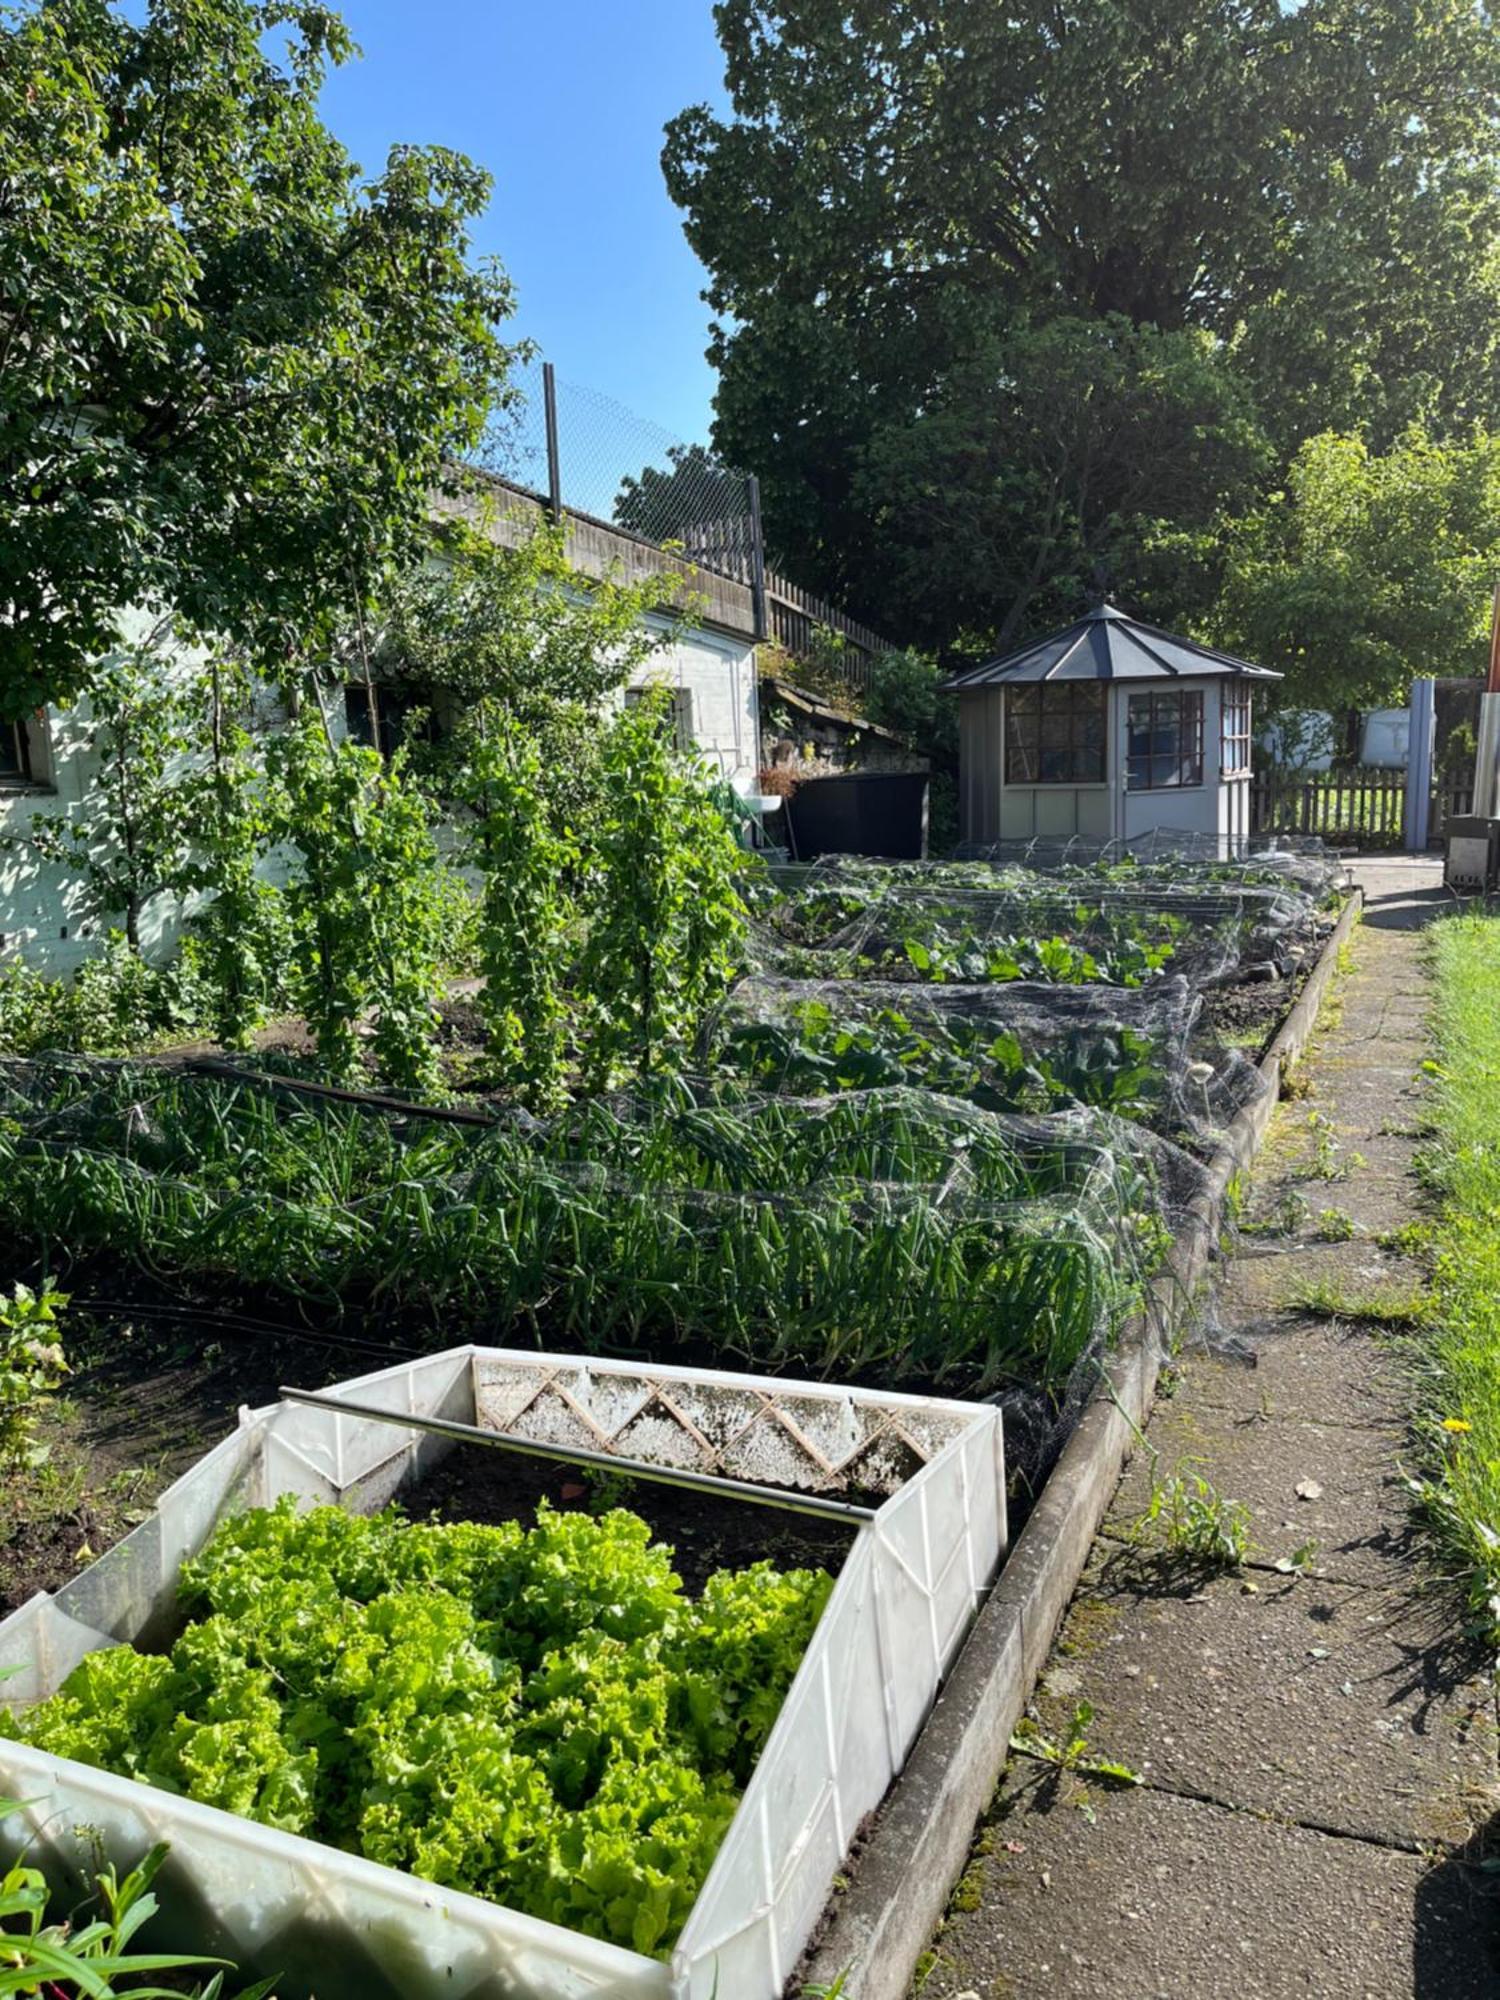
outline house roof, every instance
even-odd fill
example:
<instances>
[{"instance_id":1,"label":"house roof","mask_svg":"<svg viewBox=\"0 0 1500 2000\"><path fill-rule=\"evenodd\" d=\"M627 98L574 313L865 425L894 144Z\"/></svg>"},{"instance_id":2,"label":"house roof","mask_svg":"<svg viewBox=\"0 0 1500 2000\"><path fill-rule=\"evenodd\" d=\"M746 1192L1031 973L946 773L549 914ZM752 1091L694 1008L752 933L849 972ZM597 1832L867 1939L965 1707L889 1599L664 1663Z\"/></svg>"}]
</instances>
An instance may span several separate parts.
<instances>
[{"instance_id":1,"label":"house roof","mask_svg":"<svg viewBox=\"0 0 1500 2000\"><path fill-rule=\"evenodd\" d=\"M1279 680L1282 675L1137 620L1109 603L1103 603L1076 623L958 675L943 684L947 692L962 692L994 685L1056 681L1172 680L1182 677L1224 676Z\"/></svg>"}]
</instances>

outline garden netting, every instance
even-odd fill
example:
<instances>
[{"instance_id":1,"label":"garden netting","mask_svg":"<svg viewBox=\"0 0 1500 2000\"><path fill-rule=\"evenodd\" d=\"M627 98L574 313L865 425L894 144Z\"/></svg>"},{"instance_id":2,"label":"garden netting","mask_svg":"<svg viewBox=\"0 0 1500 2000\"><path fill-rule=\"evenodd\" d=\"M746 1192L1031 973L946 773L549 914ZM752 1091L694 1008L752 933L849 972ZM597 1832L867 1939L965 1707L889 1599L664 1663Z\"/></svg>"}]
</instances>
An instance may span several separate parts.
<instances>
[{"instance_id":1,"label":"garden netting","mask_svg":"<svg viewBox=\"0 0 1500 2000\"><path fill-rule=\"evenodd\" d=\"M832 856L782 876L780 895L761 912L750 956L755 970L794 978L887 979L910 983L997 982L1031 978L1066 984L1142 985L1170 970L1202 988L1250 976L1287 976L1313 953L1332 918L1311 893L1283 883L1202 881L1192 874L1156 879L1092 868L1076 878L1060 869L1043 873L996 861L877 862Z\"/></svg>"},{"instance_id":2,"label":"garden netting","mask_svg":"<svg viewBox=\"0 0 1500 2000\"><path fill-rule=\"evenodd\" d=\"M1285 886L1326 904L1350 885L1347 864L1318 837L1280 833L1252 837L1232 851L1222 836L1195 830L1158 828L1126 840L1099 841L1076 836L1041 836L990 843L963 843L954 850L953 859L1036 873L1092 877L1110 873L1117 879L1181 881L1187 873L1200 882Z\"/></svg>"},{"instance_id":3,"label":"garden netting","mask_svg":"<svg viewBox=\"0 0 1500 2000\"><path fill-rule=\"evenodd\" d=\"M630 1355L997 1399L1007 1409L1009 1462L1021 1479L1040 1478L1096 1380L1099 1360L1129 1313L1147 1307L1177 1224L1203 1185L1203 1168L1187 1153L1132 1123L1088 1107L1027 1117L908 1087L721 1104L682 1085L664 1097L597 1100L549 1122L517 1113L488 1127L438 1123L417 1111L309 1097L263 1079L207 1077L166 1065L47 1058L0 1062L0 1227L38 1270L132 1278L185 1299L230 1299L310 1326L351 1325L409 1350L463 1339Z\"/></svg>"},{"instance_id":4,"label":"garden netting","mask_svg":"<svg viewBox=\"0 0 1500 2000\"><path fill-rule=\"evenodd\" d=\"M788 1095L916 1083L998 1112L1042 1112L1080 1103L1143 1122L1160 1135L1204 1151L1212 1147L1235 1116L1268 1088L1255 1064L1212 1032L1201 996L1182 975L1164 976L1136 988L1029 981L940 984L872 980L812 981L757 975L739 981L707 1027L700 1050L705 1070L723 1092L725 1075L742 1077L746 1087Z\"/></svg>"}]
</instances>

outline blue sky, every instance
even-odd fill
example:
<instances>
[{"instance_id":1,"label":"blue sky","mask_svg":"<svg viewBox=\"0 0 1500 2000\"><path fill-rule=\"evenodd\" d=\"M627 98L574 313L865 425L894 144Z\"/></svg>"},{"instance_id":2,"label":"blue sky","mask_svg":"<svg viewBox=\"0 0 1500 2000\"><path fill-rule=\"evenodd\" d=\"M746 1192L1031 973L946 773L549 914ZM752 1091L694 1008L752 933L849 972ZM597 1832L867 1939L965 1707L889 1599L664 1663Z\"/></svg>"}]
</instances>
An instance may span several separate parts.
<instances>
[{"instance_id":1,"label":"blue sky","mask_svg":"<svg viewBox=\"0 0 1500 2000\"><path fill-rule=\"evenodd\" d=\"M690 441L706 435L714 377L703 357L709 315L699 296L705 276L686 243L658 167L664 121L690 102L722 100L720 56L707 0L477 0L343 0L340 9L364 56L330 78L321 103L325 119L368 173L378 171L392 142L443 143L465 152L494 174L492 207L475 234L478 250L499 254L516 284L519 308L512 327L536 340L564 380L601 392Z\"/></svg>"}]
</instances>

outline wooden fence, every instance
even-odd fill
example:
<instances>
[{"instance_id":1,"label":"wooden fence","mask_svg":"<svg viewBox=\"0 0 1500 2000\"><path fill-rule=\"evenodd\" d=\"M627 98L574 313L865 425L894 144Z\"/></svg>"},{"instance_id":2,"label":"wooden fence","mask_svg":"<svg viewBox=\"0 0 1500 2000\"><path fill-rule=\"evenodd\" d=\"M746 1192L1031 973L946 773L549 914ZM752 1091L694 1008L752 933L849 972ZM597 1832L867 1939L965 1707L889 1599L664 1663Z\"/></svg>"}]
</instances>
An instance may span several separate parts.
<instances>
[{"instance_id":1,"label":"wooden fence","mask_svg":"<svg viewBox=\"0 0 1500 2000\"><path fill-rule=\"evenodd\" d=\"M1404 847L1406 778L1404 771L1364 770L1329 772L1296 782L1265 775L1255 776L1251 792L1251 832L1317 835L1331 846L1392 849ZM1472 810L1472 780L1444 779L1434 790L1429 821L1429 845L1441 845L1445 819Z\"/></svg>"},{"instance_id":2,"label":"wooden fence","mask_svg":"<svg viewBox=\"0 0 1500 2000\"><path fill-rule=\"evenodd\" d=\"M815 628L822 627L836 634L842 642L837 659L825 662L859 695L868 693L874 659L891 648L875 631L769 569L765 577L767 621L771 640L796 658L805 658L811 653Z\"/></svg>"}]
</instances>

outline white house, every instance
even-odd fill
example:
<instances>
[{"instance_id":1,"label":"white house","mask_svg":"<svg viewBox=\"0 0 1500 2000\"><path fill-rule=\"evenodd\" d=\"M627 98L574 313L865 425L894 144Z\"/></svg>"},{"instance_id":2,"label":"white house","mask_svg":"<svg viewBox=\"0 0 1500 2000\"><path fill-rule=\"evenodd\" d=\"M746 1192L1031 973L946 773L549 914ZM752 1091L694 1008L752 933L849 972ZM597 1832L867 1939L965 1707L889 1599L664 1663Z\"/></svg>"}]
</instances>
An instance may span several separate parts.
<instances>
[{"instance_id":1,"label":"white house","mask_svg":"<svg viewBox=\"0 0 1500 2000\"><path fill-rule=\"evenodd\" d=\"M671 554L597 524L568 518L569 557L584 576L681 578L687 585L686 616L648 614L645 623L663 640L624 695L628 701L648 683L674 689L679 743L701 755L743 795L757 794L760 742L754 606L748 586L698 571ZM26 825L38 812L82 814L99 765L87 696L67 708L49 707L16 724L0 724L0 837L15 836L0 848L0 966L20 958L33 968L55 974L69 972L95 952L111 922L89 915L78 879L61 866L40 859L25 844ZM142 943L148 957L162 958L173 949L185 912L167 896L151 902L142 921ZM507 541L529 532L542 511L536 501L507 491L504 511L485 515L488 531ZM343 710L336 703L330 716L334 727L368 737L364 691ZM138 643L155 621L131 611L122 620L126 642ZM381 691L381 709L400 707L391 691ZM273 703L267 703L262 725L274 728Z\"/></svg>"},{"instance_id":2,"label":"white house","mask_svg":"<svg viewBox=\"0 0 1500 2000\"><path fill-rule=\"evenodd\" d=\"M977 844L1042 837L1129 840L1161 827L1216 835L1224 853L1237 852L1249 834L1252 683L1280 679L1275 673L1146 624L1105 603L1074 624L955 677L945 685L960 703L960 802L962 839Z\"/></svg>"}]
</instances>

